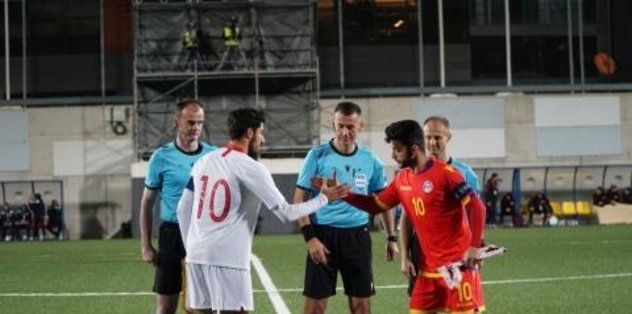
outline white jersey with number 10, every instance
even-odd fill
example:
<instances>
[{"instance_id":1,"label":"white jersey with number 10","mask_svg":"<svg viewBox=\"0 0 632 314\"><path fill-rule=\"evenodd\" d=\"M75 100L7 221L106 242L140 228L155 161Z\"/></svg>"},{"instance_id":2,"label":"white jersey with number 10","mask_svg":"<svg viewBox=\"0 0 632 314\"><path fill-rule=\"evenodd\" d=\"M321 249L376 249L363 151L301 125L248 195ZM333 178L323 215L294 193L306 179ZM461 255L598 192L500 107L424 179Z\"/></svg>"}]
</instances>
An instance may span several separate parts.
<instances>
[{"instance_id":1,"label":"white jersey with number 10","mask_svg":"<svg viewBox=\"0 0 632 314\"><path fill-rule=\"evenodd\" d=\"M222 148L208 154L198 160L192 168L191 178L178 205L178 218L187 254L186 263L202 264L243 269L250 269L249 262L254 231L262 201L278 217L283 220L294 220L311 213L328 203L327 197L322 194L306 203L290 205L275 185L270 172L265 166L240 151L230 148Z\"/></svg>"}]
</instances>

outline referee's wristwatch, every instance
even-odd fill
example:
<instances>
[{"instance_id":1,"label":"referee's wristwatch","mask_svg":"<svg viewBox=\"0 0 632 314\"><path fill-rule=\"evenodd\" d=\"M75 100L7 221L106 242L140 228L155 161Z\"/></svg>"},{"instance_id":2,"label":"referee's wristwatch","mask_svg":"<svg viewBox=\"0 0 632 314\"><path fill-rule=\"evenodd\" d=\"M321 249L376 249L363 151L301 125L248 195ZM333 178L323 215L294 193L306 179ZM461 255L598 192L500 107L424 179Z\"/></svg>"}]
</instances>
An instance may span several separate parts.
<instances>
[{"instance_id":1,"label":"referee's wristwatch","mask_svg":"<svg viewBox=\"0 0 632 314\"><path fill-rule=\"evenodd\" d=\"M387 238L387 242L398 242L398 236L394 235L389 236Z\"/></svg>"}]
</instances>

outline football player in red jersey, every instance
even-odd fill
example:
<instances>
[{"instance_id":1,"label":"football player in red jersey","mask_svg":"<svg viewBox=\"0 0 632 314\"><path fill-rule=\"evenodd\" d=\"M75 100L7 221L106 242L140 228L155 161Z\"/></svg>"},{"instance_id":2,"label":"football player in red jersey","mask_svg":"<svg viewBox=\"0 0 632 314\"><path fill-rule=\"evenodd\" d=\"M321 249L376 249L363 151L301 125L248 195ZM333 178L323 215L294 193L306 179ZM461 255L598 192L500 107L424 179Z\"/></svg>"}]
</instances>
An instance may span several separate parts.
<instances>
[{"instance_id":1,"label":"football player in red jersey","mask_svg":"<svg viewBox=\"0 0 632 314\"><path fill-rule=\"evenodd\" d=\"M379 213L401 204L414 227L421 246L422 256L419 275L410 299L410 313L434 313L440 311L467 313L478 311L479 306L474 296L480 293L481 286L473 280L477 275L478 250L483 236L485 217L485 207L474 190L467 185L462 175L456 169L442 161L426 156L424 150L424 135L421 127L415 120L403 120L390 124L386 130L386 141L391 144L392 156L403 168L385 190L371 197L351 193L345 200L354 206L373 214ZM462 262L464 266L460 273L450 278L445 278L439 271L447 268L453 270L450 266ZM470 213L469 218L466 212L466 206Z\"/></svg>"}]
</instances>

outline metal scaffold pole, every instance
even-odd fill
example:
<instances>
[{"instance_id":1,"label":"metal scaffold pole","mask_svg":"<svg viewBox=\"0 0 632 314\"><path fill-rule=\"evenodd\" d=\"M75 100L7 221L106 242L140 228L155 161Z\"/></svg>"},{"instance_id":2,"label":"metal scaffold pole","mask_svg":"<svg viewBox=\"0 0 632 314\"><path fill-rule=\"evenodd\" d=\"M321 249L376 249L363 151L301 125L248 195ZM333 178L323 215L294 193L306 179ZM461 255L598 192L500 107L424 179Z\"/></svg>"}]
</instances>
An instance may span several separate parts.
<instances>
[{"instance_id":1,"label":"metal scaffold pole","mask_svg":"<svg viewBox=\"0 0 632 314\"><path fill-rule=\"evenodd\" d=\"M5 35L4 33L5 39L5 90L6 100L10 100L11 98L10 70L10 44L9 21L9 5L8 0L4 0L4 25Z\"/></svg>"}]
</instances>

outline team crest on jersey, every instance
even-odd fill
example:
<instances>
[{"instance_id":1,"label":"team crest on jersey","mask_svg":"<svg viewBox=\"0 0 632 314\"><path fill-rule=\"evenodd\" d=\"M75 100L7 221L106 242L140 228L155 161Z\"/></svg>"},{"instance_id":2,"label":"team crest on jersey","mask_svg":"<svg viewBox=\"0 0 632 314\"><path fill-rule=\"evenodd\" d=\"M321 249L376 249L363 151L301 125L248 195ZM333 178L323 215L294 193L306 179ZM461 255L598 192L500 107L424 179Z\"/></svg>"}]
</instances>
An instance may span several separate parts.
<instances>
[{"instance_id":1,"label":"team crest on jersey","mask_svg":"<svg viewBox=\"0 0 632 314\"><path fill-rule=\"evenodd\" d=\"M427 180L428 181L424 181L423 186L422 185L424 193L429 193L433 190L433 186L432 182Z\"/></svg>"}]
</instances>

